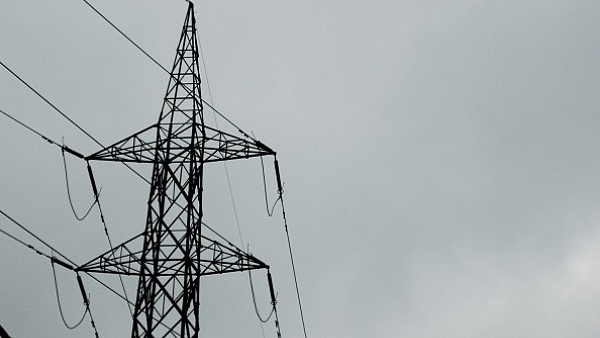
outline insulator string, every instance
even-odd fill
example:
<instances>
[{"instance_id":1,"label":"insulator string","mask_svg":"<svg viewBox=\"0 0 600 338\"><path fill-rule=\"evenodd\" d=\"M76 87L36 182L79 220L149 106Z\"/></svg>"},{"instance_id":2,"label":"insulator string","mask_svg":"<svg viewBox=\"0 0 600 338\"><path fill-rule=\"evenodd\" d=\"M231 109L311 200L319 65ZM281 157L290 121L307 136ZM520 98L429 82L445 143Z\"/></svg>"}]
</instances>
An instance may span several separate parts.
<instances>
[{"instance_id":1,"label":"insulator string","mask_svg":"<svg viewBox=\"0 0 600 338\"><path fill-rule=\"evenodd\" d=\"M90 308L90 304L88 296L84 288L84 286L81 278L79 274L77 274L77 278L78 284L80 289L84 304L85 304L87 313L89 313L90 321L95 333L96 338L99 338L99 335Z\"/></svg>"},{"instance_id":2,"label":"insulator string","mask_svg":"<svg viewBox=\"0 0 600 338\"><path fill-rule=\"evenodd\" d=\"M281 195L275 200L271 207L269 207L268 195L267 188L266 178L264 165L263 156L260 156L263 184L263 189L264 193L266 210L269 217L272 217L273 215L274 210L277 204L280 200L281 199Z\"/></svg>"}]
</instances>

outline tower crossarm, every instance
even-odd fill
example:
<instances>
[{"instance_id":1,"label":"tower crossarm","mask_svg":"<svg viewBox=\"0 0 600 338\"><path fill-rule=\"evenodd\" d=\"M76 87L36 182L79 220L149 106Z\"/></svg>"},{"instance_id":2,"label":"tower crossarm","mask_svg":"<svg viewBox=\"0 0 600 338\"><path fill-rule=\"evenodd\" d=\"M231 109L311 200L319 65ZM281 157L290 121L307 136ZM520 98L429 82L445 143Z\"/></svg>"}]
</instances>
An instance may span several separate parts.
<instances>
[{"instance_id":1,"label":"tower crossarm","mask_svg":"<svg viewBox=\"0 0 600 338\"><path fill-rule=\"evenodd\" d=\"M268 155L274 155L277 153L259 141L243 138L206 126L205 129L206 131L204 147L204 163L225 161Z\"/></svg>"},{"instance_id":2,"label":"tower crossarm","mask_svg":"<svg viewBox=\"0 0 600 338\"><path fill-rule=\"evenodd\" d=\"M201 246L201 257L200 261L201 267L200 275L210 275L219 274L264 268L268 270L269 266L264 263L250 254L242 251L236 248L226 246L214 240L202 236L207 244Z\"/></svg>"},{"instance_id":3,"label":"tower crossarm","mask_svg":"<svg viewBox=\"0 0 600 338\"><path fill-rule=\"evenodd\" d=\"M259 141L234 135L206 126L204 128L204 135L192 143L190 129L192 125L181 124L174 132L161 124L154 124L85 158L86 160L143 163L186 163L190 162L190 147L194 147L197 152L203 153L204 163L224 161L276 154L274 151ZM157 133L164 134L170 133L167 144L167 138L156 138ZM164 149L169 146L169 158L164 158Z\"/></svg>"},{"instance_id":4,"label":"tower crossarm","mask_svg":"<svg viewBox=\"0 0 600 338\"><path fill-rule=\"evenodd\" d=\"M144 234L142 233L82 265L75 270L79 271L93 273L128 275L155 274L162 276L173 276L184 275L181 258L167 255L157 258L155 262L146 262L142 265L143 250L141 246ZM210 275L266 268L270 267L249 253L245 252L234 246L221 243L205 236L201 236L201 241L199 265L196 272L200 275ZM142 271L143 267L156 269L156 271ZM140 249L131 249L136 246Z\"/></svg>"}]
</instances>

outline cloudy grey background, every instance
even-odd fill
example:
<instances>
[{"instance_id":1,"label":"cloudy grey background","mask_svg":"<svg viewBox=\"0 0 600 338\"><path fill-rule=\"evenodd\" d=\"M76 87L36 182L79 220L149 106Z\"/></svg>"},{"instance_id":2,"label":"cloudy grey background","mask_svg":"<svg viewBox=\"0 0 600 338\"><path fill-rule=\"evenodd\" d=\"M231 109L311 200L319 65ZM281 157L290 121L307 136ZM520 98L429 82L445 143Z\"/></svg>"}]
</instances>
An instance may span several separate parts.
<instances>
[{"instance_id":1,"label":"cloudy grey background","mask_svg":"<svg viewBox=\"0 0 600 338\"><path fill-rule=\"evenodd\" d=\"M286 204L309 337L597 337L600 333L600 66L600 4L595 1L258 1L196 1L198 27L214 104L232 120L278 151L285 187ZM168 77L119 36L82 2L73 0L0 2L0 58L102 142L113 142L156 121ZM66 196L60 151L0 115L1 182L0 207L81 264L107 249L97 211L81 224L72 217ZM0 324L15 337L93 337L89 321L74 331L64 329L57 310L49 262L3 236L0 240ZM256 255L271 265L279 295L279 313L284 337L302 337L281 215L265 216L259 160L232 163L228 166L244 239ZM185 1L101 1L92 3L168 68L171 64L186 9ZM203 280L202 337L263 337L276 337L272 322L261 327L254 314L246 274ZM93 164L113 242L120 242L142 231L148 187L124 168L110 163ZM0 70L0 108L52 137L88 154L99 148L59 116L4 70ZM100 337L127 337L131 329L125 304L87 278L86 282ZM239 244L223 166L216 165L207 171L206 221ZM66 318L72 323L83 311L73 275L59 268L58 279ZM70 157L68 161L75 206L81 212L92 200L84 164ZM269 306L264 274L255 274L259 309L264 313ZM0 228L43 248L3 219ZM271 163L267 161L270 188L274 182ZM127 280L128 292L134 296L135 280Z\"/></svg>"}]
</instances>

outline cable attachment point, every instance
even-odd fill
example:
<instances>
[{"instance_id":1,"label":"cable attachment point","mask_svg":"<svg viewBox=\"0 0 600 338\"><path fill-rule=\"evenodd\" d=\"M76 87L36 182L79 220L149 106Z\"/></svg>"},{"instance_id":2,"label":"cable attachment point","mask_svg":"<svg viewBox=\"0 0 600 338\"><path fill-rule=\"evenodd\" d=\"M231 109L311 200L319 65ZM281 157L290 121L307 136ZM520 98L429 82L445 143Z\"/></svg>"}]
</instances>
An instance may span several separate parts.
<instances>
[{"instance_id":1,"label":"cable attachment point","mask_svg":"<svg viewBox=\"0 0 600 338\"><path fill-rule=\"evenodd\" d=\"M75 151L71 149L63 143L63 145L61 147L62 150L67 152L81 159L84 159L84 156L78 152Z\"/></svg>"}]
</instances>

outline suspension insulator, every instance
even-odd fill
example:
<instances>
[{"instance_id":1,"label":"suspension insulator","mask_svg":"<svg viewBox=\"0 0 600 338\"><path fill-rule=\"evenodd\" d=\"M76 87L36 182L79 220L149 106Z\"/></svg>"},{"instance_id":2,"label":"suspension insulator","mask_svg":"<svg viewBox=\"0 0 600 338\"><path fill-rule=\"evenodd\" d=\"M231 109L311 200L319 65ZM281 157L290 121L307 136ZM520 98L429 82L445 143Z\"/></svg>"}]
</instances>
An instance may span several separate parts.
<instances>
[{"instance_id":1,"label":"suspension insulator","mask_svg":"<svg viewBox=\"0 0 600 338\"><path fill-rule=\"evenodd\" d=\"M51 260L52 262L62 266L70 270L74 270L73 266L70 265L60 260L55 257L52 257Z\"/></svg>"},{"instance_id":2,"label":"suspension insulator","mask_svg":"<svg viewBox=\"0 0 600 338\"><path fill-rule=\"evenodd\" d=\"M79 274L77 274L77 279L80 290L84 301L85 306L89 306L89 301L86 294L83 284L82 280Z\"/></svg>"},{"instance_id":3,"label":"suspension insulator","mask_svg":"<svg viewBox=\"0 0 600 338\"><path fill-rule=\"evenodd\" d=\"M272 305L274 305L278 302L276 300L274 288L271 273L270 275L270 271L269 270L267 274L269 286L271 298L272 300Z\"/></svg>"},{"instance_id":4,"label":"suspension insulator","mask_svg":"<svg viewBox=\"0 0 600 338\"><path fill-rule=\"evenodd\" d=\"M99 196L97 188L92 171L90 164L88 162L87 168L90 179L92 185L94 196L97 198Z\"/></svg>"},{"instance_id":5,"label":"suspension insulator","mask_svg":"<svg viewBox=\"0 0 600 338\"><path fill-rule=\"evenodd\" d=\"M278 192L280 193L283 191L281 179L279 165L277 159L275 159L274 162L276 175L278 188Z\"/></svg>"}]
</instances>

